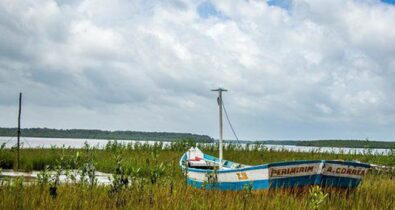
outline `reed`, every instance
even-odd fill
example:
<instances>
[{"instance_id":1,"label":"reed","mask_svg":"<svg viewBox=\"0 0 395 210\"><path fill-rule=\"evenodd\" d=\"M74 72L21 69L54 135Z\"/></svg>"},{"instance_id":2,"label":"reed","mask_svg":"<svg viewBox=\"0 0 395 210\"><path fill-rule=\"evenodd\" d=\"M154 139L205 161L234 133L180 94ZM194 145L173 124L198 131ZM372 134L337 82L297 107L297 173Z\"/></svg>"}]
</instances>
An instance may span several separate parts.
<instances>
[{"instance_id":1,"label":"reed","mask_svg":"<svg viewBox=\"0 0 395 210\"><path fill-rule=\"evenodd\" d=\"M210 191L194 189L187 185L178 165L178 161L183 152L195 143L189 142L178 142L166 146L160 143L154 145L144 144L133 144L123 145L116 142L111 142L103 149L94 148L88 145L82 149L60 148L42 149L25 149L21 151L22 157L21 165L23 170L43 170L41 181L27 183L23 179L11 180L0 178L0 209L394 209L395 201L395 182L393 178L394 173L378 174L372 173L365 177L362 183L355 191L340 191L336 189L309 189L298 191L285 190L263 191L252 191L247 189L243 191L234 192ZM363 154L345 154L311 152L292 152L284 150L276 151L270 150L261 145L245 148L234 146L227 146L224 158L247 164L262 164L268 162L292 160L329 159L358 160L371 163L390 165L395 166L395 158L393 154L385 155ZM57 184L45 175L46 166L50 170L63 170L76 169L81 173L93 173L97 170L116 174L112 184L108 186L101 186L89 181L82 181L72 184ZM0 166L4 169L10 169L15 167L15 150L2 148L0 152ZM202 151L213 155L217 154L216 147L211 145L199 145ZM51 190L55 187L56 195Z\"/></svg>"}]
</instances>

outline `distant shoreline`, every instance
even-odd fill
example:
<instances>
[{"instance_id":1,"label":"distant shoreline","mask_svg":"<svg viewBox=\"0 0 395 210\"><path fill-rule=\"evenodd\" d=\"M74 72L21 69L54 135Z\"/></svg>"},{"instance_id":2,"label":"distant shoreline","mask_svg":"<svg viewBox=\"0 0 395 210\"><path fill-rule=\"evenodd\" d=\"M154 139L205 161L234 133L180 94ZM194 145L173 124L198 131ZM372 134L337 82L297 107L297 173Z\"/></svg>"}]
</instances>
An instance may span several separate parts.
<instances>
[{"instance_id":1,"label":"distant shoreline","mask_svg":"<svg viewBox=\"0 0 395 210\"><path fill-rule=\"evenodd\" d=\"M383 149L395 149L395 142L391 141L387 141L353 140L340 140L334 139L332 140L269 140L247 141L239 141L242 143L250 143L250 144L254 143L265 144L277 145L300 146L323 147L349 148L360 148ZM236 142L234 141L229 141L229 140L225 142Z\"/></svg>"},{"instance_id":2,"label":"distant shoreline","mask_svg":"<svg viewBox=\"0 0 395 210\"><path fill-rule=\"evenodd\" d=\"M82 139L111 140L149 141L167 142L188 141L193 141L201 143L213 143L217 141L208 135L204 135L188 133L164 132L154 132L132 131L109 131L101 130L79 129L62 129L40 128L25 128L21 129L22 137L55 138ZM327 147L348 148L361 148L384 149L395 149L395 141L381 141L359 140L342 140L332 139L330 140L259 140L255 141L241 140L240 143L247 144L252 144L256 143L263 144L279 145L298 146ZM17 128L0 128L0 136L5 137L9 137L16 136ZM237 143L237 140L225 140L226 143Z\"/></svg>"},{"instance_id":3,"label":"distant shoreline","mask_svg":"<svg viewBox=\"0 0 395 210\"><path fill-rule=\"evenodd\" d=\"M23 137L55 138L86 139L118 140L134 140L138 139L141 141L174 141L185 140L199 142L205 142L209 143L214 142L214 139L207 135L203 135L188 133L164 132L154 132L132 131L109 131L101 130L79 129L62 129L40 128L24 128L20 130ZM17 132L17 128L0 128L0 136L6 136L4 137L12 136L16 136Z\"/></svg>"}]
</instances>

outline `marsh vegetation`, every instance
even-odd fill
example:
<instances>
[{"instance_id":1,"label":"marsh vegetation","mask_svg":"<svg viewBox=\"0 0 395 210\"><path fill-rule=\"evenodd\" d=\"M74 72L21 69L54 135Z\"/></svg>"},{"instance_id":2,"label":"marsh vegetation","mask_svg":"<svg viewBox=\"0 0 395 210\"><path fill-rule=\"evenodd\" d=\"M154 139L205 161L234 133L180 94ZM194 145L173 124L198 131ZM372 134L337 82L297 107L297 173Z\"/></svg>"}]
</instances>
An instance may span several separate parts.
<instances>
[{"instance_id":1,"label":"marsh vegetation","mask_svg":"<svg viewBox=\"0 0 395 210\"><path fill-rule=\"evenodd\" d=\"M194 189L187 185L178 163L180 157L194 142L175 142L165 147L161 142L153 145L137 143L126 145L120 144L115 141L110 143L103 149L98 149L87 145L82 149L62 148L40 149L25 149L21 151L21 170L28 171L37 170L41 171L38 179L27 182L21 178L11 180L5 177L0 179L0 209L151 209L304 209L394 209L395 201L395 183L393 171L379 172L372 172L364 178L363 182L357 189L350 191L341 191L337 189L322 189L315 187L298 190L255 191L248 189L236 192L210 191ZM295 160L329 159L358 160L364 162L386 165L395 166L395 156L394 151L388 155L358 154L343 154L312 152L304 153L292 152L285 150L275 151L258 144L248 149L234 145L227 145L224 158L238 162L252 165L278 161ZM4 170L16 168L15 150L3 148L0 151L0 167ZM98 171L113 173L113 178L110 185L100 185L96 183L94 174ZM208 154L216 155L218 151L216 145L199 145L200 149ZM60 184L58 178L61 173L66 173L70 180L69 184ZM84 175L84 179L75 180L76 173ZM56 171L55 176L49 176L47 171Z\"/></svg>"}]
</instances>

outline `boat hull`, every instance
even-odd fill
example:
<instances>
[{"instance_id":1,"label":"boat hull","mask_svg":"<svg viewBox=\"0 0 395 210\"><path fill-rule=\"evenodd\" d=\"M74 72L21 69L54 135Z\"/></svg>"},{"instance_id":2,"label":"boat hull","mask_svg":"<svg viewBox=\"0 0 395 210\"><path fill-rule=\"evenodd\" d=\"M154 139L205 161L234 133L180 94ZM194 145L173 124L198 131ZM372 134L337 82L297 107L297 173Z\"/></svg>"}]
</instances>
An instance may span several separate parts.
<instances>
[{"instance_id":1,"label":"boat hull","mask_svg":"<svg viewBox=\"0 0 395 210\"><path fill-rule=\"evenodd\" d=\"M212 170L183 167L185 173L187 177L187 183L195 188L225 190L242 190L249 189L253 190L268 189L289 188L302 187L312 185L319 185L323 187L346 188L354 188L358 186L362 178L368 171L371 165L357 162L343 161L315 160L317 161L294 161L273 163L236 169L216 170Z\"/></svg>"}]
</instances>

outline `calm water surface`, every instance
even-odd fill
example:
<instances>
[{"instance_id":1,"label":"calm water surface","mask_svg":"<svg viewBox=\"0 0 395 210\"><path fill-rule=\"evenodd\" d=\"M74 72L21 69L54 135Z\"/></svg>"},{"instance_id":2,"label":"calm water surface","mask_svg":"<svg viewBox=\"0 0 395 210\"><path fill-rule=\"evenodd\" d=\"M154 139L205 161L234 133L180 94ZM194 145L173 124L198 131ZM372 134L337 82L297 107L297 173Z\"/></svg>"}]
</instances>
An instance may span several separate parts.
<instances>
[{"instance_id":1,"label":"calm water surface","mask_svg":"<svg viewBox=\"0 0 395 210\"><path fill-rule=\"evenodd\" d=\"M43 148L60 147L83 148L86 143L97 148L101 149L105 147L107 143L112 140L94 139L85 139L63 138L48 138L26 137L21 137L21 148ZM318 152L348 153L354 153L358 154L371 153L378 155L387 155L391 153L391 149L376 149L354 148L321 147L300 146L288 145L276 145L266 144L265 146L272 149L277 150L281 150L283 149L291 151L300 152L309 152L313 151ZM6 148L10 148L16 146L17 141L16 137L0 137L0 145L5 143ZM118 143L126 144L139 142L153 144L158 141L151 141L129 140L117 140ZM163 142L164 146L171 144L171 142ZM246 147L246 144L242 144L242 146Z\"/></svg>"}]
</instances>

